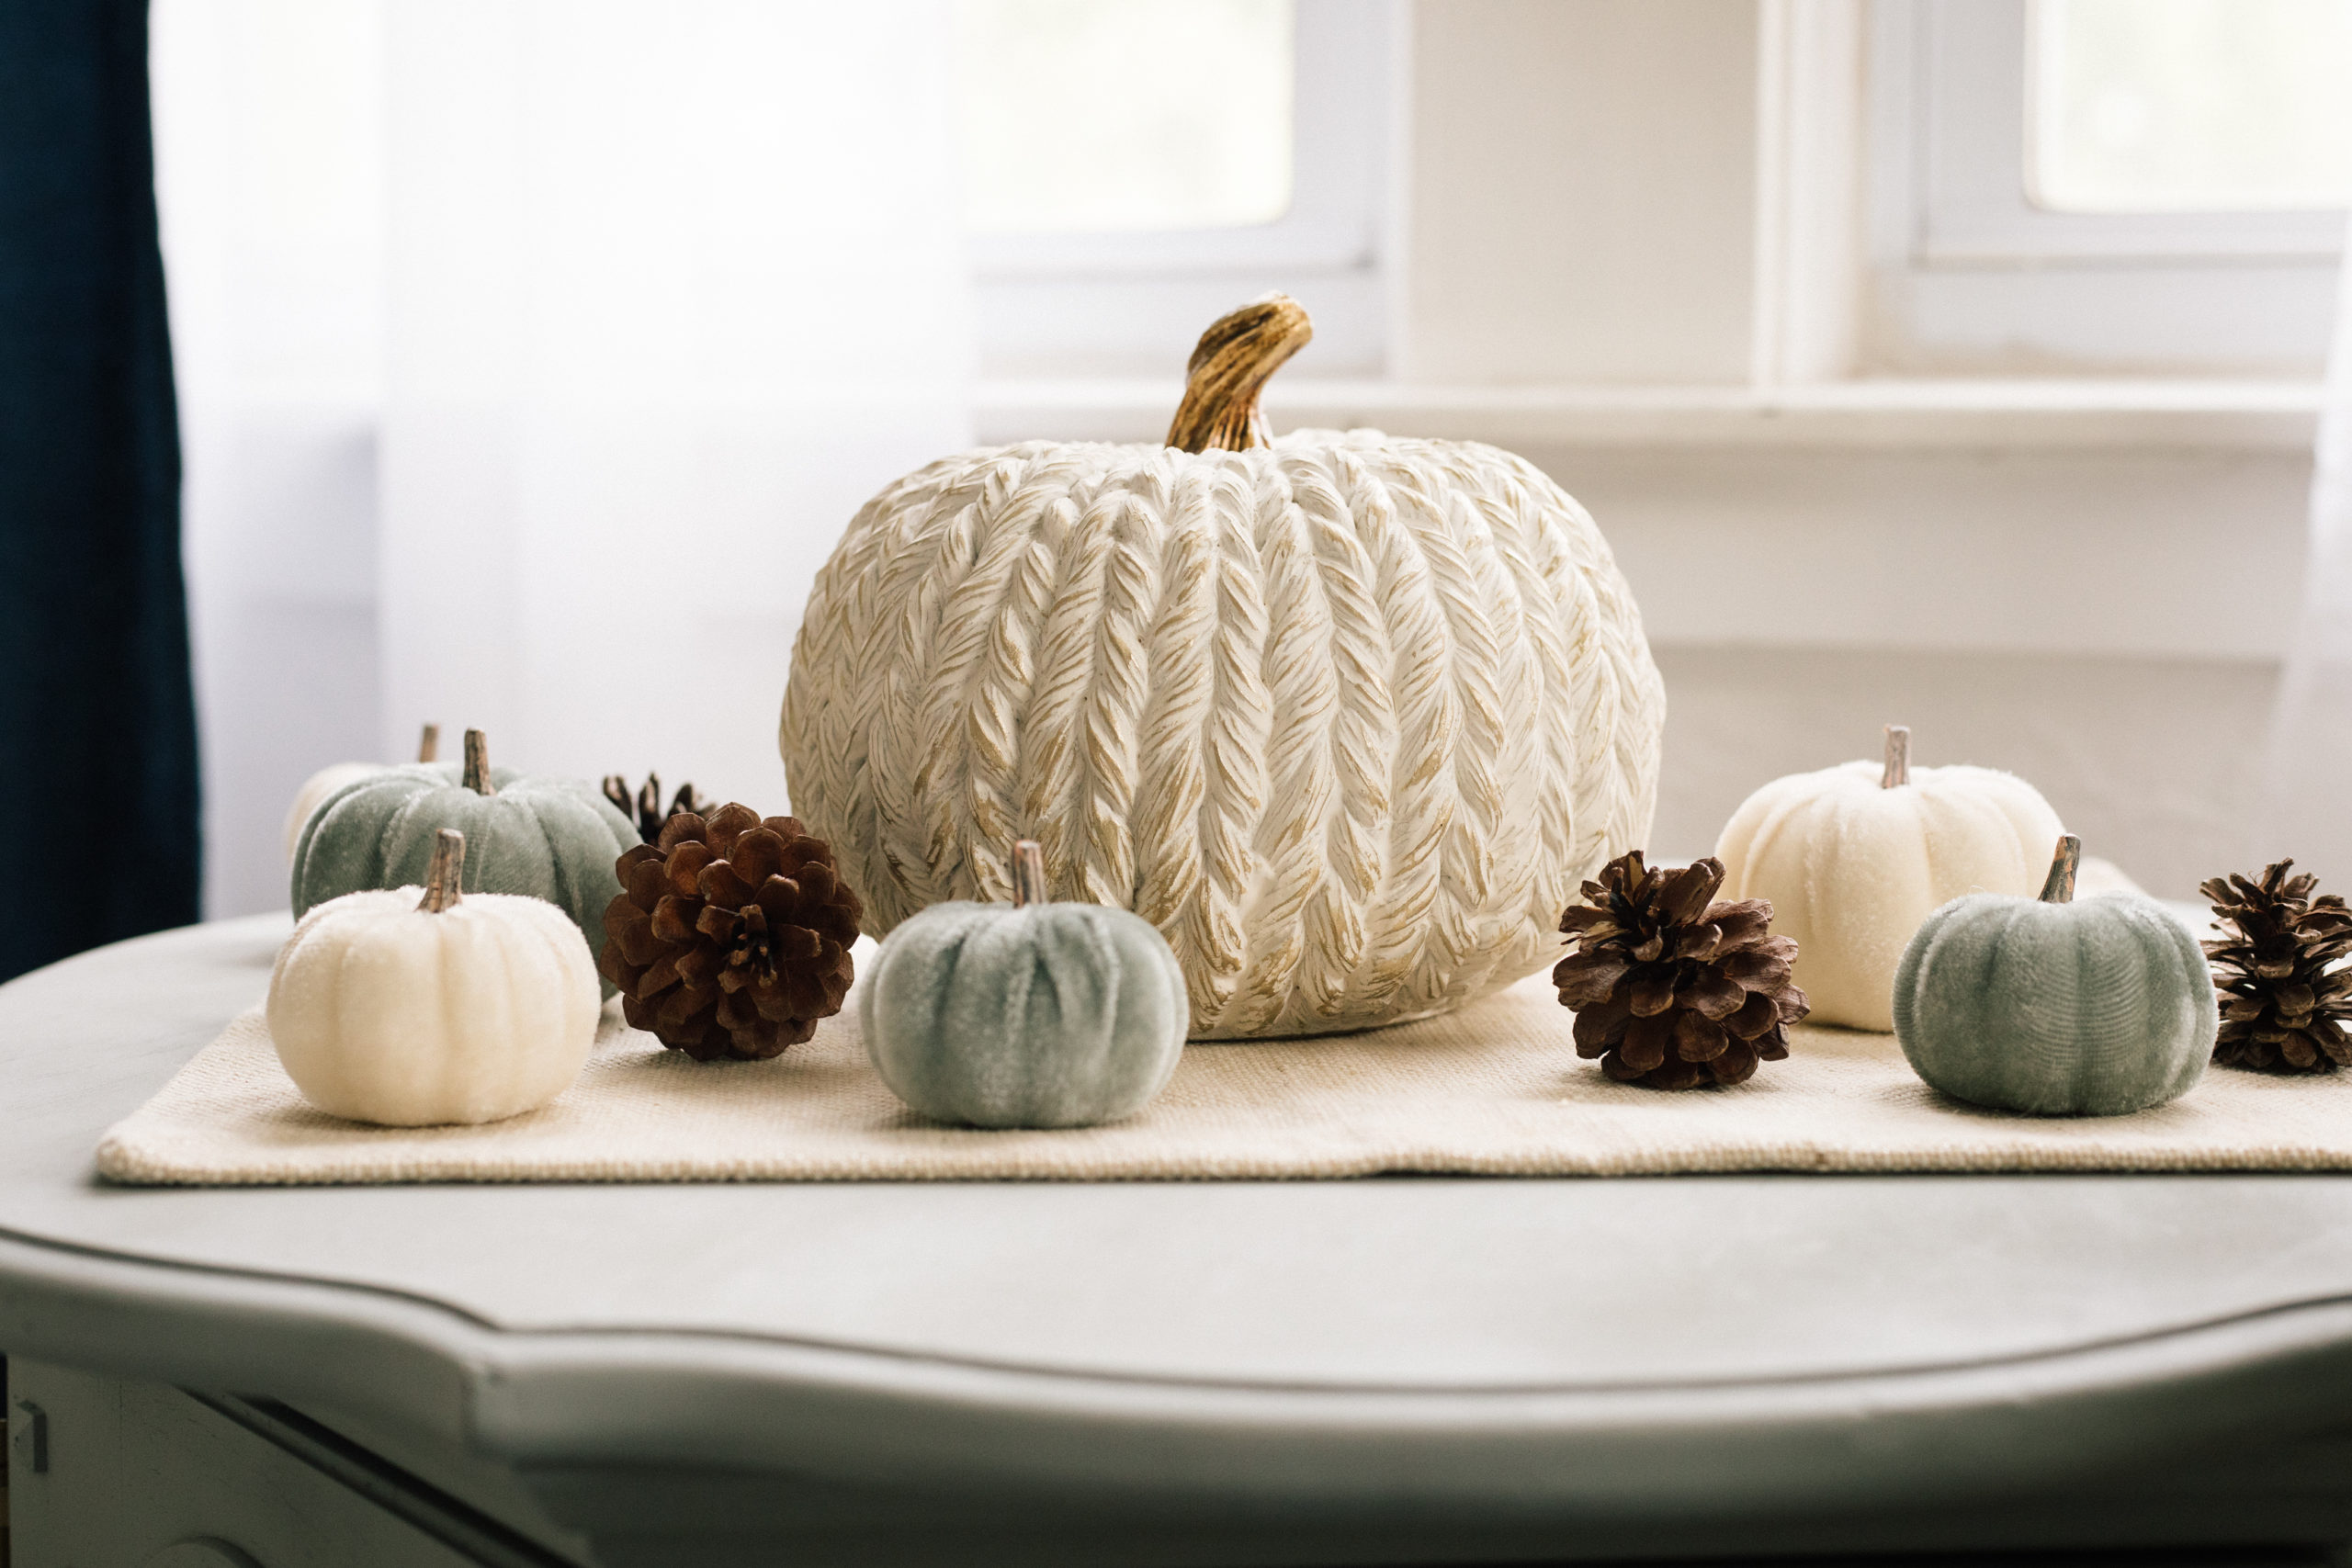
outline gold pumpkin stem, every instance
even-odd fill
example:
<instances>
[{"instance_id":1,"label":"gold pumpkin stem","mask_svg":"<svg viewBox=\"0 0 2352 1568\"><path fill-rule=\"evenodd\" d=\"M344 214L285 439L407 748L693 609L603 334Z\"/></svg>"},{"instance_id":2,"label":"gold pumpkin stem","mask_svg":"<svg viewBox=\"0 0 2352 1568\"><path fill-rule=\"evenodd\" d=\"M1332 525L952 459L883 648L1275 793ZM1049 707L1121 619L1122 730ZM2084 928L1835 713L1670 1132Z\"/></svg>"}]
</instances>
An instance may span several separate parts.
<instances>
[{"instance_id":1,"label":"gold pumpkin stem","mask_svg":"<svg viewBox=\"0 0 2352 1568\"><path fill-rule=\"evenodd\" d=\"M427 723L423 726L418 750L417 761L421 763L432 763L437 760L439 728L437 724Z\"/></svg>"},{"instance_id":2,"label":"gold pumpkin stem","mask_svg":"<svg viewBox=\"0 0 2352 1568\"><path fill-rule=\"evenodd\" d=\"M1220 318L1203 333L1187 365L1187 387L1164 444L1193 454L1209 449L1242 450L1270 445L1272 434L1259 405L1260 394L1273 373L1312 338L1312 324L1305 310L1284 294L1270 293Z\"/></svg>"},{"instance_id":3,"label":"gold pumpkin stem","mask_svg":"<svg viewBox=\"0 0 2352 1568\"><path fill-rule=\"evenodd\" d=\"M2040 901L2059 904L2070 903L2073 899L2081 852L2081 841L2078 837L2070 834L2061 836L2057 841L2052 863L2045 883L2039 896Z\"/></svg>"},{"instance_id":4,"label":"gold pumpkin stem","mask_svg":"<svg viewBox=\"0 0 2352 1568\"><path fill-rule=\"evenodd\" d=\"M1049 901L1041 842L1024 839L1014 843L1012 866L1014 907Z\"/></svg>"},{"instance_id":5,"label":"gold pumpkin stem","mask_svg":"<svg viewBox=\"0 0 2352 1568\"><path fill-rule=\"evenodd\" d=\"M1909 782L1909 752L1910 732L1906 726L1888 725L1884 730L1884 765L1881 784L1881 788L1894 788L1907 785Z\"/></svg>"},{"instance_id":6,"label":"gold pumpkin stem","mask_svg":"<svg viewBox=\"0 0 2352 1568\"><path fill-rule=\"evenodd\" d=\"M438 830L423 897L418 907L419 911L438 914L455 907L461 901L460 886L466 850L464 833L455 829L443 829Z\"/></svg>"},{"instance_id":7,"label":"gold pumpkin stem","mask_svg":"<svg viewBox=\"0 0 2352 1568\"><path fill-rule=\"evenodd\" d=\"M484 796L497 793L491 780L487 759L486 738L481 730L469 728L464 735L464 760L462 780L463 786Z\"/></svg>"}]
</instances>

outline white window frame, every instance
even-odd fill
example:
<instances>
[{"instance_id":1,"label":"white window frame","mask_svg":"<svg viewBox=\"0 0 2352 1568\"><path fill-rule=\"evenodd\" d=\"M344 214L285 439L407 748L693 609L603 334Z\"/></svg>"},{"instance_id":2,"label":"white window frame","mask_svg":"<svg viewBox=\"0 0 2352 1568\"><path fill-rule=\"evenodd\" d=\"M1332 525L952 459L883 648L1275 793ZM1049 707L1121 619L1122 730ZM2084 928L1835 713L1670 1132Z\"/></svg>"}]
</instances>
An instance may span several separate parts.
<instances>
[{"instance_id":1,"label":"white window frame","mask_svg":"<svg viewBox=\"0 0 2352 1568\"><path fill-rule=\"evenodd\" d=\"M1293 199L1283 217L1266 224L1169 231L1126 231L1054 235L976 235L970 239L982 375L993 378L1139 375L1177 377L1193 342L1211 319L1248 299L1276 288L1300 298L1315 318L1317 340L1306 352L1317 374L1373 374L1385 365L1388 310L1385 288L1402 46L1402 0L1295 0Z\"/></svg>"},{"instance_id":2,"label":"white window frame","mask_svg":"<svg viewBox=\"0 0 2352 1568\"><path fill-rule=\"evenodd\" d=\"M2323 363L2346 217L2340 212L2116 214L2052 211L2035 203L2029 189L2028 148L2033 0L1875 0L1870 17L1869 287L1863 355L1872 369L2310 374Z\"/></svg>"}]
</instances>

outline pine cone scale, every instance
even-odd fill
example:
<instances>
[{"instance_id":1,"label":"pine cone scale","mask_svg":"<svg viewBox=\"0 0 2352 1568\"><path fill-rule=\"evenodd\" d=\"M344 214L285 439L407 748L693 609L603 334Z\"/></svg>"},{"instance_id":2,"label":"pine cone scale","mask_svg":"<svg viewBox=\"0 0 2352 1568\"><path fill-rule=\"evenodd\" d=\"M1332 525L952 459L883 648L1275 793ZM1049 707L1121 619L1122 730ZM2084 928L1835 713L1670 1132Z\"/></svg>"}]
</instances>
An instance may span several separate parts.
<instances>
[{"instance_id":1,"label":"pine cone scale","mask_svg":"<svg viewBox=\"0 0 2352 1568\"><path fill-rule=\"evenodd\" d=\"M1676 997L1677 1003L1712 1021L1720 1021L1735 1014L1746 1002L1750 993L1742 980L1731 973L1726 967L1697 970L1685 979Z\"/></svg>"},{"instance_id":2,"label":"pine cone scale","mask_svg":"<svg viewBox=\"0 0 2352 1568\"><path fill-rule=\"evenodd\" d=\"M1732 1084L1747 1081L1757 1070L1761 1055L1752 1043L1742 1040L1734 1040L1713 1066L1718 1082Z\"/></svg>"},{"instance_id":3,"label":"pine cone scale","mask_svg":"<svg viewBox=\"0 0 2352 1568\"><path fill-rule=\"evenodd\" d=\"M1695 1011L1686 1011L1678 1016L1673 1039L1676 1056L1690 1062L1711 1062L1721 1056L1729 1045L1732 1038L1721 1023Z\"/></svg>"},{"instance_id":4,"label":"pine cone scale","mask_svg":"<svg viewBox=\"0 0 2352 1568\"><path fill-rule=\"evenodd\" d=\"M1633 979L1627 993L1630 1009L1635 1019L1648 1019L1666 1012L1675 1004L1674 976L1670 971L1661 974L1653 972Z\"/></svg>"},{"instance_id":5,"label":"pine cone scale","mask_svg":"<svg viewBox=\"0 0 2352 1568\"><path fill-rule=\"evenodd\" d=\"M684 980L678 968L678 953L665 952L645 967L634 988L639 996L649 998L657 996Z\"/></svg>"},{"instance_id":6,"label":"pine cone scale","mask_svg":"<svg viewBox=\"0 0 2352 1568\"><path fill-rule=\"evenodd\" d=\"M1617 1047L1618 1055L1637 1073L1651 1072L1664 1064L1667 1051L1673 1039L1672 1021L1654 1016L1634 1018Z\"/></svg>"}]
</instances>

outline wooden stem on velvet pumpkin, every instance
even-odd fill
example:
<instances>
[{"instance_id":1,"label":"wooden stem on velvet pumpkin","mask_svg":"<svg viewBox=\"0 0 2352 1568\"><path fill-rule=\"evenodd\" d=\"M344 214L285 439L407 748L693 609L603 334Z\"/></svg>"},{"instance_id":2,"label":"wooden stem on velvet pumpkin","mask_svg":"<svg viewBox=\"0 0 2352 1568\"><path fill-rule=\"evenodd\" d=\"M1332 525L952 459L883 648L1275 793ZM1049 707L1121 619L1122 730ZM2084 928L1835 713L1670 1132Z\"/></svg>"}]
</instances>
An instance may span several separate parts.
<instances>
[{"instance_id":1,"label":"wooden stem on velvet pumpkin","mask_svg":"<svg viewBox=\"0 0 2352 1568\"><path fill-rule=\"evenodd\" d=\"M1045 870L1041 842L1032 840L1022 840L1015 842L1012 864L1013 901L1015 907L1050 902Z\"/></svg>"},{"instance_id":2,"label":"wooden stem on velvet pumpkin","mask_svg":"<svg viewBox=\"0 0 2352 1568\"><path fill-rule=\"evenodd\" d=\"M487 759L486 736L480 729L467 729L464 738L464 763L461 782L464 787L481 795L489 795L497 792L491 780L490 768Z\"/></svg>"},{"instance_id":3,"label":"wooden stem on velvet pumpkin","mask_svg":"<svg viewBox=\"0 0 2352 1568\"><path fill-rule=\"evenodd\" d=\"M2077 836L2062 835L2057 841L2051 868L2044 885L2038 897L2041 903L2069 904L2073 899L2081 854L2081 841Z\"/></svg>"},{"instance_id":4,"label":"wooden stem on velvet pumpkin","mask_svg":"<svg viewBox=\"0 0 2352 1568\"><path fill-rule=\"evenodd\" d=\"M1907 727L1899 725L1887 725L1884 730L1884 766L1881 783L1881 788L1894 788L1907 785L1910 782L1909 762L1910 732Z\"/></svg>"},{"instance_id":5,"label":"wooden stem on velvet pumpkin","mask_svg":"<svg viewBox=\"0 0 2352 1568\"><path fill-rule=\"evenodd\" d=\"M421 763L431 763L437 761L439 729L437 724L428 723L422 727L417 760Z\"/></svg>"},{"instance_id":6,"label":"wooden stem on velvet pumpkin","mask_svg":"<svg viewBox=\"0 0 2352 1568\"><path fill-rule=\"evenodd\" d=\"M1312 324L1305 310L1287 296L1273 292L1217 319L1202 335L1187 365L1187 386L1164 445L1192 453L1213 449L1242 450L1270 445L1272 434L1259 407L1259 398L1271 376L1312 338Z\"/></svg>"},{"instance_id":7,"label":"wooden stem on velvet pumpkin","mask_svg":"<svg viewBox=\"0 0 2352 1568\"><path fill-rule=\"evenodd\" d=\"M464 832L452 829L438 829L422 900L418 906L420 911L439 914L461 903L461 882L466 849Z\"/></svg>"}]
</instances>

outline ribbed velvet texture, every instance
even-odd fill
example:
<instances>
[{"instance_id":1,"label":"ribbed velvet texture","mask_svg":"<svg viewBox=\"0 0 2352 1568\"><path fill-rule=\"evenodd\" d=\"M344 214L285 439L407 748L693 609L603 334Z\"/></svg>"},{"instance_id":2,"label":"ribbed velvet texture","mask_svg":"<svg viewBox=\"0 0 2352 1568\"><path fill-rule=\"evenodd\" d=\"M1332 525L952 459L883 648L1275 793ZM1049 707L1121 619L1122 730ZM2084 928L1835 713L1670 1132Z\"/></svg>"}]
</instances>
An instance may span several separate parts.
<instances>
[{"instance_id":1,"label":"ribbed velvet texture","mask_svg":"<svg viewBox=\"0 0 2352 1568\"><path fill-rule=\"evenodd\" d=\"M0 899L0 978L114 940L187 922L198 918L200 857L196 728L179 539L179 450L153 176L145 0L0 0L0 779L17 803L8 896Z\"/></svg>"}]
</instances>

